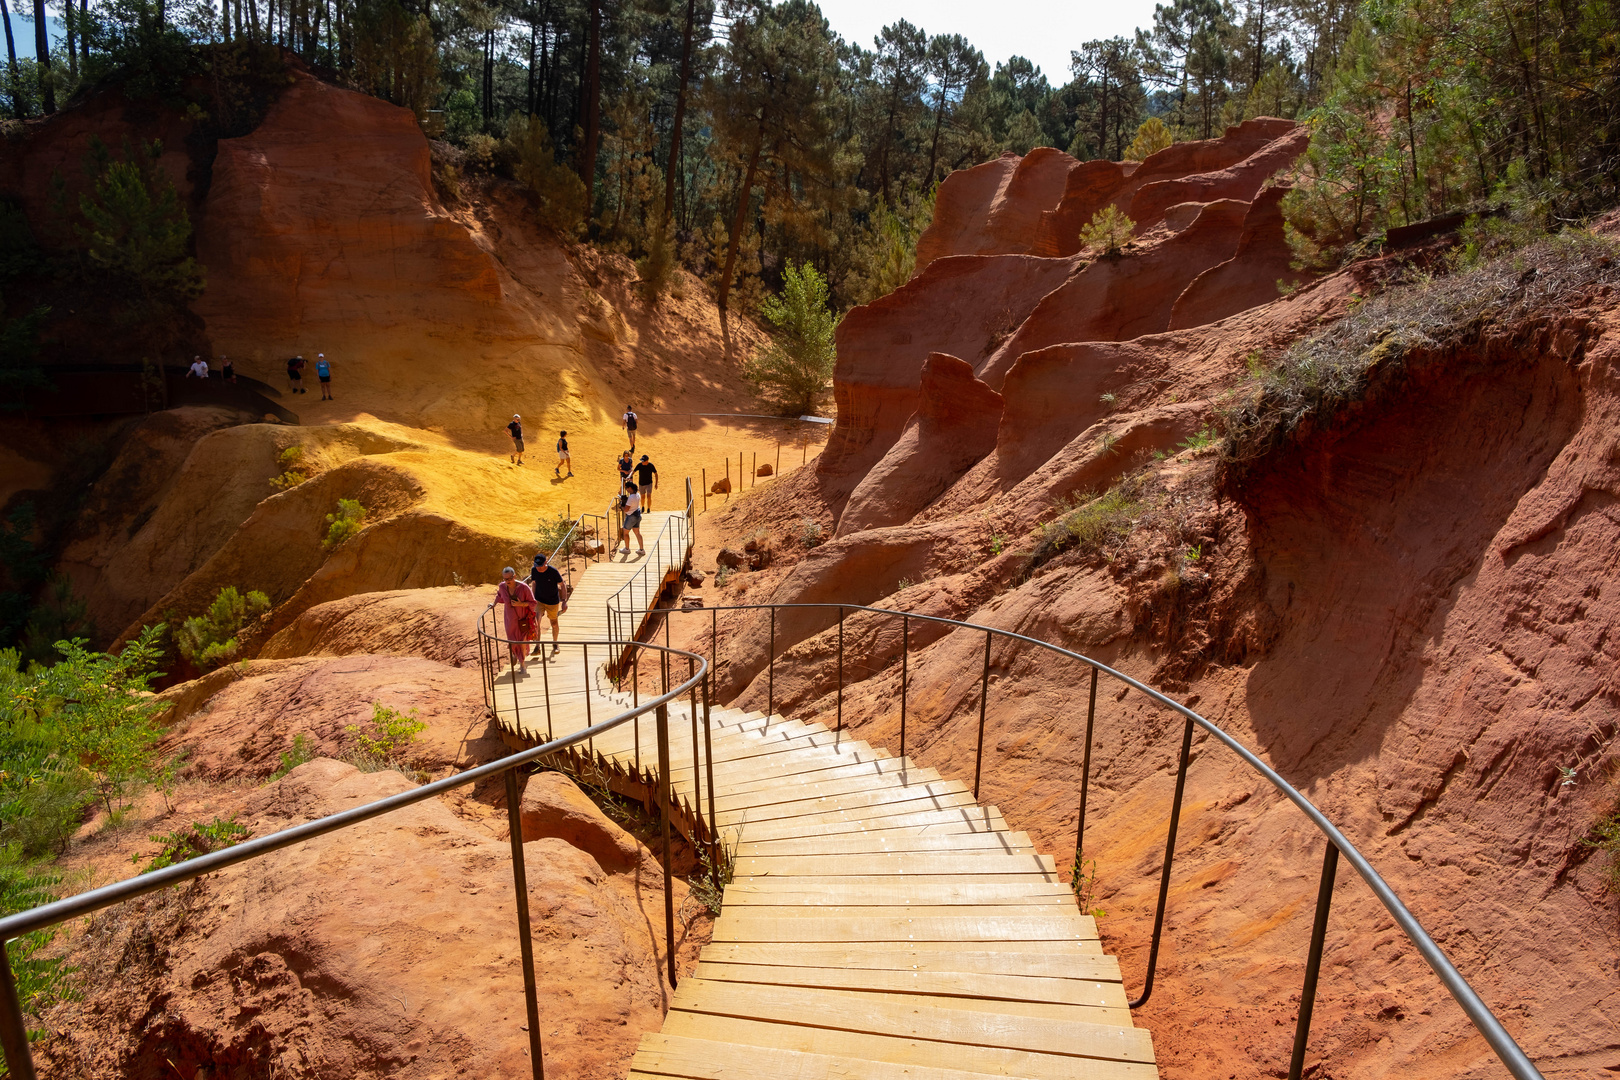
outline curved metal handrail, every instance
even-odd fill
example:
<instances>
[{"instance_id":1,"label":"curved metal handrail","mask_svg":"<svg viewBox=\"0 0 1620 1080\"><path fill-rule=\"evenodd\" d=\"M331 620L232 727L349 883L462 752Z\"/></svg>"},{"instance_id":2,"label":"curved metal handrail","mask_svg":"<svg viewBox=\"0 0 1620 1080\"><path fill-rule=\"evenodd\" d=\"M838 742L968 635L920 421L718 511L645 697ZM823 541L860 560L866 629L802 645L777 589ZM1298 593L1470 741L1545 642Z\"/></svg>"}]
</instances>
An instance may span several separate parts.
<instances>
[{"instance_id":1,"label":"curved metal handrail","mask_svg":"<svg viewBox=\"0 0 1620 1080\"><path fill-rule=\"evenodd\" d=\"M987 633L981 694L978 756L982 759L991 639L996 637L1038 647L1090 667L1092 678L1076 855L1078 859L1083 838L1097 674L1107 675L1179 714L1186 722L1148 971L1142 996L1131 1003L1132 1009L1146 1003L1152 989L1193 727L1200 727L1273 785L1328 839L1304 992L1302 996L1290 1077L1300 1076L1337 857L1342 853L1376 896L1511 1074L1519 1080L1544 1080L1539 1070L1372 864L1316 806L1254 752L1208 719L1138 680L1085 655L1024 634L960 620L864 605L823 602L732 605L688 609L650 608L643 611L667 614L709 613L714 627L720 611L770 611L771 619L770 645L767 663L770 701L766 712L774 712L775 617L778 609L837 609L839 637L838 727L842 729L843 669L843 619L851 611L903 618L902 663L907 663L910 620ZM904 757L906 681L903 673L901 751ZM711 639L710 668L717 667L718 632ZM973 794L977 798L979 783L977 763Z\"/></svg>"},{"instance_id":2,"label":"curved metal handrail","mask_svg":"<svg viewBox=\"0 0 1620 1080\"><path fill-rule=\"evenodd\" d=\"M579 744L652 711L659 723L661 749L667 750L668 703L702 686L707 701L708 663L700 654L649 644L637 646L687 658L692 675L657 696L601 722L543 744L379 800L333 814L127 880L110 884L0 919L0 943L163 889L375 818L499 774L505 776L520 938L528 1011L531 1054L539 1077L540 1050L538 1013L518 805L516 768ZM13 1080L35 1080L36 1076L20 1004L6 949L0 946L0 1043ZM672 877L665 872L667 955L672 986L675 980ZM660 789L666 827L665 867L669 865L667 831L670 796L666 769L661 769ZM569 646L597 644L601 642L558 642Z\"/></svg>"},{"instance_id":3,"label":"curved metal handrail","mask_svg":"<svg viewBox=\"0 0 1620 1080\"><path fill-rule=\"evenodd\" d=\"M648 603L654 594L646 579L652 564L645 562L639 571L604 600L611 644L609 655L615 664L619 658L618 646L635 634L625 635L620 624L624 613L656 609L635 607L634 586L640 581L643 601ZM672 530L677 534L674 540L681 548L679 565L683 564L693 547L694 523L694 497L689 476L686 481L686 505L683 511L666 519L653 546L655 553ZM628 607L621 606L620 599L628 591ZM664 570L658 574L661 589Z\"/></svg>"}]
</instances>

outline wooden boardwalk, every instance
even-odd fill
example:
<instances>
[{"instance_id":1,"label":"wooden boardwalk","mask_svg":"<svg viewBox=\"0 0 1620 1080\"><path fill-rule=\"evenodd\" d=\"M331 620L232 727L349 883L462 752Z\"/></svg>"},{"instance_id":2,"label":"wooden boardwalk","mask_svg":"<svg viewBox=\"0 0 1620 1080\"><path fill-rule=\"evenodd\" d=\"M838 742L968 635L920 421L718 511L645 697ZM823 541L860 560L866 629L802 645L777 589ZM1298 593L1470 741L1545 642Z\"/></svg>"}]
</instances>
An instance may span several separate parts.
<instances>
[{"instance_id":1,"label":"wooden boardwalk","mask_svg":"<svg viewBox=\"0 0 1620 1080\"><path fill-rule=\"evenodd\" d=\"M1037 852L1026 834L1011 831L996 808L978 806L965 785L819 725L717 708L710 715L716 818L721 838L735 850L735 871L713 934L692 975L680 982L660 1033L645 1036L631 1063L631 1079L678 1078L713 1080L969 1080L987 1075L1067 1080L1146 1080L1157 1075L1150 1035L1133 1026L1117 961L1102 952L1093 919L1080 913L1051 856ZM587 667L577 650L568 650L517 684L518 721L504 676L497 689L498 712L508 731L536 741L546 734L541 678L552 686L551 730L559 735L585 727L587 701L597 723L629 705L606 684L594 657ZM671 710L671 781L688 822L698 793L708 814L707 760L693 744L691 715L685 700ZM649 715L594 740L591 757L622 776L641 777L656 768L656 721ZM606 617L604 603L572 603L561 628L564 639L587 640ZM603 563L579 578L576 597L606 596L623 580L625 563Z\"/></svg>"}]
</instances>

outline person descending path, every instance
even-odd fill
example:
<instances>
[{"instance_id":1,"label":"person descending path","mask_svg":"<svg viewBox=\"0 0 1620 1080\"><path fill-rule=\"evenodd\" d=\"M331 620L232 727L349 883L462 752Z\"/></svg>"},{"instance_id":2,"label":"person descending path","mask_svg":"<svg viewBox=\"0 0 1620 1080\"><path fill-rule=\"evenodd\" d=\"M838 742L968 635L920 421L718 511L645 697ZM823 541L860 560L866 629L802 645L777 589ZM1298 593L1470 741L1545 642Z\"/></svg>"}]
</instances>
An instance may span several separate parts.
<instances>
[{"instance_id":1,"label":"person descending path","mask_svg":"<svg viewBox=\"0 0 1620 1080\"><path fill-rule=\"evenodd\" d=\"M514 452L508 456L510 461L518 465L523 465L524 442L520 415L514 414L507 427L514 446Z\"/></svg>"},{"instance_id":2,"label":"person descending path","mask_svg":"<svg viewBox=\"0 0 1620 1080\"><path fill-rule=\"evenodd\" d=\"M226 383L235 384L237 380L234 370L234 365L228 356L221 355L219 359L221 363L221 374L222 378Z\"/></svg>"},{"instance_id":3,"label":"person descending path","mask_svg":"<svg viewBox=\"0 0 1620 1080\"><path fill-rule=\"evenodd\" d=\"M292 394L300 394L305 392L302 379L302 372L307 363L301 355L296 355L287 361L287 375Z\"/></svg>"},{"instance_id":4,"label":"person descending path","mask_svg":"<svg viewBox=\"0 0 1620 1080\"><path fill-rule=\"evenodd\" d=\"M569 591L561 573L548 563L548 555L543 551L535 554L528 580L539 608L549 621L553 640L551 658L555 659L559 653L559 614L566 612ZM543 659L544 649L543 644L537 644L534 655Z\"/></svg>"},{"instance_id":5,"label":"person descending path","mask_svg":"<svg viewBox=\"0 0 1620 1080\"><path fill-rule=\"evenodd\" d=\"M635 467L636 479L643 510L651 512L651 495L657 484L657 469L650 461L648 455L643 454Z\"/></svg>"},{"instance_id":6,"label":"person descending path","mask_svg":"<svg viewBox=\"0 0 1620 1080\"><path fill-rule=\"evenodd\" d=\"M186 378L198 377L206 381L209 377L209 364L199 355L194 356L194 362L187 371Z\"/></svg>"},{"instance_id":7,"label":"person descending path","mask_svg":"<svg viewBox=\"0 0 1620 1080\"><path fill-rule=\"evenodd\" d=\"M323 401L333 400L330 387L331 377L331 364L322 354L318 354L315 366L316 372L321 388Z\"/></svg>"},{"instance_id":8,"label":"person descending path","mask_svg":"<svg viewBox=\"0 0 1620 1080\"><path fill-rule=\"evenodd\" d=\"M631 451L635 450L638 422L638 418L631 405L627 403L623 417L623 426L628 435Z\"/></svg>"},{"instance_id":9,"label":"person descending path","mask_svg":"<svg viewBox=\"0 0 1620 1080\"><path fill-rule=\"evenodd\" d=\"M556 444L558 459L557 465L554 469L554 474L561 477L561 470L565 464L568 468L567 477L572 477L571 459L567 439L567 432L564 430L559 432L559 437Z\"/></svg>"},{"instance_id":10,"label":"person descending path","mask_svg":"<svg viewBox=\"0 0 1620 1080\"><path fill-rule=\"evenodd\" d=\"M503 581L497 588L495 603L504 605L503 623L504 635L509 644L513 664L526 674L527 642L537 639L535 604L535 594L527 583L517 578L515 570L509 566L502 570Z\"/></svg>"},{"instance_id":11,"label":"person descending path","mask_svg":"<svg viewBox=\"0 0 1620 1080\"><path fill-rule=\"evenodd\" d=\"M623 545L619 552L628 556L629 550L629 536L633 531L638 545L637 555L645 555L644 542L640 529L642 515L639 492L635 483L628 480L623 486L623 490L610 510L617 509L624 515L618 533L618 539Z\"/></svg>"},{"instance_id":12,"label":"person descending path","mask_svg":"<svg viewBox=\"0 0 1620 1080\"><path fill-rule=\"evenodd\" d=\"M621 488L624 483L630 480L631 474L634 467L632 451L626 449L617 461Z\"/></svg>"}]
</instances>

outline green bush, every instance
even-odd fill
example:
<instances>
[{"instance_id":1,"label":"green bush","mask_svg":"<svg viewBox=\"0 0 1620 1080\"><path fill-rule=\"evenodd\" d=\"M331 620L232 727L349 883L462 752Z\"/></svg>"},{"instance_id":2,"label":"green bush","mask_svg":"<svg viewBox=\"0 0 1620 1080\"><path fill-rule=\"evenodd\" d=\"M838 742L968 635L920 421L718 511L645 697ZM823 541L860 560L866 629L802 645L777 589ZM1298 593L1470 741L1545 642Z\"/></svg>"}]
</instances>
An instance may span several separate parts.
<instances>
[{"instance_id":1,"label":"green bush","mask_svg":"<svg viewBox=\"0 0 1620 1080\"><path fill-rule=\"evenodd\" d=\"M273 782L284 777L294 769L314 759L315 755L314 745L307 734L300 733L295 736L291 747L280 755L278 766L270 775L269 780Z\"/></svg>"},{"instance_id":2,"label":"green bush","mask_svg":"<svg viewBox=\"0 0 1620 1080\"><path fill-rule=\"evenodd\" d=\"M54 938L55 929L45 929L27 934L6 943L8 959L24 1014L36 1016L52 1004L71 995L68 977L73 971L60 960L36 955ZM0 917L21 913L59 898L62 876L43 869L23 858L16 846L0 849ZM46 1033L41 1029L29 1029L29 1041L36 1041Z\"/></svg>"},{"instance_id":3,"label":"green bush","mask_svg":"<svg viewBox=\"0 0 1620 1080\"><path fill-rule=\"evenodd\" d=\"M538 198L537 218L538 222L572 240L583 231L589 209L585 185L576 172L557 162L548 128L539 117L514 114L509 119L504 142L514 160L513 177Z\"/></svg>"},{"instance_id":4,"label":"green bush","mask_svg":"<svg viewBox=\"0 0 1620 1080\"><path fill-rule=\"evenodd\" d=\"M304 450L301 446L293 445L284 449L277 457L277 464L283 469L280 474L269 481L271 487L278 491L283 491L303 483L308 479L308 474L303 469Z\"/></svg>"},{"instance_id":5,"label":"green bush","mask_svg":"<svg viewBox=\"0 0 1620 1080\"><path fill-rule=\"evenodd\" d=\"M234 586L225 586L204 614L186 619L175 636L175 644L181 656L200 670L207 671L233 660L238 651L237 636L246 624L270 609L268 596L258 591L248 591L244 597Z\"/></svg>"},{"instance_id":6,"label":"green bush","mask_svg":"<svg viewBox=\"0 0 1620 1080\"><path fill-rule=\"evenodd\" d=\"M1174 140L1169 128L1158 117L1151 117L1140 125L1135 137L1124 153L1124 159L1128 161L1141 161L1155 153L1172 145Z\"/></svg>"},{"instance_id":7,"label":"green bush","mask_svg":"<svg viewBox=\"0 0 1620 1080\"><path fill-rule=\"evenodd\" d=\"M209 853L236 845L250 835L250 830L232 818L227 820L217 817L210 823L193 822L190 826L165 834L151 835L149 840L160 845L156 853L133 855L131 861L137 865L143 862L147 864L141 872L150 873Z\"/></svg>"},{"instance_id":8,"label":"green bush","mask_svg":"<svg viewBox=\"0 0 1620 1080\"><path fill-rule=\"evenodd\" d=\"M1081 229L1080 237L1082 248L1099 257L1118 257L1132 238L1135 223L1111 204L1095 213L1090 222Z\"/></svg>"},{"instance_id":9,"label":"green bush","mask_svg":"<svg viewBox=\"0 0 1620 1080\"><path fill-rule=\"evenodd\" d=\"M561 513L553 515L543 515L539 518L535 532L536 546L550 557L564 541L574 526L574 521Z\"/></svg>"},{"instance_id":10,"label":"green bush","mask_svg":"<svg viewBox=\"0 0 1620 1080\"><path fill-rule=\"evenodd\" d=\"M325 518L328 528L322 545L329 550L336 548L361 531L367 511L357 500L340 499L337 510Z\"/></svg>"},{"instance_id":11,"label":"green bush","mask_svg":"<svg viewBox=\"0 0 1620 1080\"><path fill-rule=\"evenodd\" d=\"M1122 483L1101 496L1081 501L1067 501L1059 504L1059 516L1044 527L1030 562L1031 571L1062 552L1072 550L1091 556L1103 554L1109 546L1130 535L1143 508L1127 483Z\"/></svg>"},{"instance_id":12,"label":"green bush","mask_svg":"<svg viewBox=\"0 0 1620 1080\"><path fill-rule=\"evenodd\" d=\"M1608 863L1603 872L1603 881L1606 889L1612 893L1620 893L1620 806L1597 821L1586 837L1581 842L1582 846L1602 852L1608 857Z\"/></svg>"},{"instance_id":13,"label":"green bush","mask_svg":"<svg viewBox=\"0 0 1620 1080\"><path fill-rule=\"evenodd\" d=\"M354 736L356 748L350 760L365 771L408 766L412 763L407 756L428 724L419 719L417 710L413 708L406 714L374 702L372 719L365 725L348 725L345 730Z\"/></svg>"},{"instance_id":14,"label":"green bush","mask_svg":"<svg viewBox=\"0 0 1620 1080\"><path fill-rule=\"evenodd\" d=\"M668 229L652 227L646 255L635 263L638 276L638 283L644 299L650 304L656 304L668 290L676 270L676 256L674 240Z\"/></svg>"},{"instance_id":15,"label":"green bush","mask_svg":"<svg viewBox=\"0 0 1620 1080\"><path fill-rule=\"evenodd\" d=\"M835 332L840 320L828 307L827 280L809 263L796 266L790 262L785 266L783 295L766 299L760 308L762 316L776 329L771 344L744 363L744 376L756 386L761 396L795 413L811 412L831 380L836 359Z\"/></svg>"}]
</instances>

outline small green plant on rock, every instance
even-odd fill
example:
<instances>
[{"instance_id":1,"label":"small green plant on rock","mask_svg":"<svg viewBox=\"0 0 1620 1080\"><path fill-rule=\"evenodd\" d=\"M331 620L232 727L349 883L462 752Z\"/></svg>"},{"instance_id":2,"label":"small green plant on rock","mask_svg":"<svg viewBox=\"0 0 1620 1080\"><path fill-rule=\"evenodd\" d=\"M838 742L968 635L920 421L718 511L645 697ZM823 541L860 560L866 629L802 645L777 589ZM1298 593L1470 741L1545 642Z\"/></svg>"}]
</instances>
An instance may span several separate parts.
<instances>
[{"instance_id":1,"label":"small green plant on rock","mask_svg":"<svg viewBox=\"0 0 1620 1080\"><path fill-rule=\"evenodd\" d=\"M328 526L322 546L329 550L335 549L360 531L367 513L366 508L356 500L340 499L336 512L326 515L325 520Z\"/></svg>"},{"instance_id":2,"label":"small green plant on rock","mask_svg":"<svg viewBox=\"0 0 1620 1080\"><path fill-rule=\"evenodd\" d=\"M269 481L271 487L277 491L284 491L303 483L308 479L308 474L303 468L304 451L300 445L286 447L278 456L277 463L283 471Z\"/></svg>"},{"instance_id":3,"label":"small green plant on rock","mask_svg":"<svg viewBox=\"0 0 1620 1080\"><path fill-rule=\"evenodd\" d=\"M1618 806L1596 822L1586 837L1580 841L1583 847L1599 851L1608 856L1608 865L1604 868L1603 883L1606 890L1612 893L1620 893L1620 806Z\"/></svg>"},{"instance_id":4,"label":"small green plant on rock","mask_svg":"<svg viewBox=\"0 0 1620 1080\"><path fill-rule=\"evenodd\" d=\"M575 523L560 512L554 515L542 515L538 520L535 535L538 550L545 552L549 556L556 552L568 537ZM558 553L567 556L567 552Z\"/></svg>"},{"instance_id":5,"label":"small green plant on rock","mask_svg":"<svg viewBox=\"0 0 1620 1080\"><path fill-rule=\"evenodd\" d=\"M1214 446L1216 441L1214 433L1211 429L1205 428L1191 435L1179 445L1179 449L1191 452L1195 455Z\"/></svg>"},{"instance_id":6,"label":"small green plant on rock","mask_svg":"<svg viewBox=\"0 0 1620 1080\"><path fill-rule=\"evenodd\" d=\"M800 540L803 546L808 549L819 546L823 541L823 534L821 526L815 519L807 516L803 518L801 523Z\"/></svg>"},{"instance_id":7,"label":"small green plant on rock","mask_svg":"<svg viewBox=\"0 0 1620 1080\"><path fill-rule=\"evenodd\" d=\"M291 747L280 755L277 769L270 774L269 780L273 782L282 778L299 766L315 758L314 746L307 734L300 733L295 736Z\"/></svg>"},{"instance_id":8,"label":"small green plant on rock","mask_svg":"<svg viewBox=\"0 0 1620 1080\"><path fill-rule=\"evenodd\" d=\"M208 671L232 660L238 651L238 635L247 623L268 611L271 605L266 594L252 589L244 595L233 586L223 587L205 613L186 619L174 636L176 646L182 657L202 671Z\"/></svg>"},{"instance_id":9,"label":"small green plant on rock","mask_svg":"<svg viewBox=\"0 0 1620 1080\"><path fill-rule=\"evenodd\" d=\"M712 845L700 843L697 847L698 865L688 880L691 890L691 896L704 905L711 915L718 917L721 913L724 890L733 880L736 855L736 842L721 841Z\"/></svg>"},{"instance_id":10,"label":"small green plant on rock","mask_svg":"<svg viewBox=\"0 0 1620 1080\"><path fill-rule=\"evenodd\" d=\"M1097 875L1095 859L1083 859L1078 851L1071 866L1071 887L1076 896L1079 909L1082 914L1098 917L1106 916L1106 911L1094 905L1097 898Z\"/></svg>"},{"instance_id":11,"label":"small green plant on rock","mask_svg":"<svg viewBox=\"0 0 1620 1080\"><path fill-rule=\"evenodd\" d=\"M1111 204L1096 212L1088 225L1081 228L1080 237L1082 247L1098 257L1114 258L1120 256L1124 248L1131 240L1136 224L1116 207Z\"/></svg>"},{"instance_id":12,"label":"small green plant on rock","mask_svg":"<svg viewBox=\"0 0 1620 1080\"><path fill-rule=\"evenodd\" d=\"M141 873L150 873L188 860L236 845L250 835L250 830L233 818L224 819L217 817L210 823L193 822L190 826L165 834L152 835L149 839L160 846L156 853L133 855L131 861L138 865L145 860L147 864Z\"/></svg>"},{"instance_id":13,"label":"small green plant on rock","mask_svg":"<svg viewBox=\"0 0 1620 1080\"><path fill-rule=\"evenodd\" d=\"M347 760L363 771L372 772L398 767L403 772L411 763L408 756L418 737L427 727L414 707L404 714L374 701L372 718L367 725L348 725L345 730L355 737L356 748Z\"/></svg>"}]
</instances>

